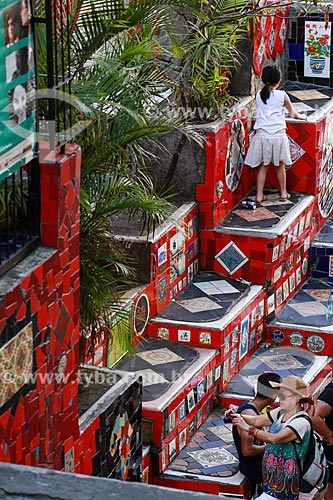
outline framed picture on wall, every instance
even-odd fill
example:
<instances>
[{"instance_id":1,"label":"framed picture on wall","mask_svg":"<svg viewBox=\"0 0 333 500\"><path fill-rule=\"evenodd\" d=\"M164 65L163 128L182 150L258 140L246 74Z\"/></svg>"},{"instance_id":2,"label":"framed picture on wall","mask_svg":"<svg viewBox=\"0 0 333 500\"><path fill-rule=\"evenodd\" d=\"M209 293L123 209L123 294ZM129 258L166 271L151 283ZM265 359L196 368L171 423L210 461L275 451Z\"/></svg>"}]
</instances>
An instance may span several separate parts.
<instances>
[{"instance_id":1,"label":"framed picture on wall","mask_svg":"<svg viewBox=\"0 0 333 500\"><path fill-rule=\"evenodd\" d=\"M190 411L195 407L196 401L195 403L195 398L193 388L187 395L187 400L188 412L192 412Z\"/></svg>"}]
</instances>

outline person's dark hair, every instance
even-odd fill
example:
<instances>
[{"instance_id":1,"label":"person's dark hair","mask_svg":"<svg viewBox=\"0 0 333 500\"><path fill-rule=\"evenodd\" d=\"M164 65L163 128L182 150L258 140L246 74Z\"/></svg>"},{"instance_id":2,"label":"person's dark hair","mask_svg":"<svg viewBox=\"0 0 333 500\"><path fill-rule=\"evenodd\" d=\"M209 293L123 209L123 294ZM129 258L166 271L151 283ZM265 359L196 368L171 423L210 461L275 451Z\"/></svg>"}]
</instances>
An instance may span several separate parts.
<instances>
[{"instance_id":1,"label":"person's dark hair","mask_svg":"<svg viewBox=\"0 0 333 500\"><path fill-rule=\"evenodd\" d=\"M261 374L258 378L257 383L257 389L256 396L260 398L260 399L264 399L271 398L277 391L277 389L272 387L269 382L273 382L280 383L282 379L281 379L280 375L270 372L269 372Z\"/></svg>"},{"instance_id":2,"label":"person's dark hair","mask_svg":"<svg viewBox=\"0 0 333 500\"><path fill-rule=\"evenodd\" d=\"M260 94L262 101L266 104L271 92L270 87L270 85L274 85L280 81L281 79L281 73L279 69L277 67L273 66L267 66L263 69L261 78L264 84L263 88L260 92Z\"/></svg>"}]
</instances>

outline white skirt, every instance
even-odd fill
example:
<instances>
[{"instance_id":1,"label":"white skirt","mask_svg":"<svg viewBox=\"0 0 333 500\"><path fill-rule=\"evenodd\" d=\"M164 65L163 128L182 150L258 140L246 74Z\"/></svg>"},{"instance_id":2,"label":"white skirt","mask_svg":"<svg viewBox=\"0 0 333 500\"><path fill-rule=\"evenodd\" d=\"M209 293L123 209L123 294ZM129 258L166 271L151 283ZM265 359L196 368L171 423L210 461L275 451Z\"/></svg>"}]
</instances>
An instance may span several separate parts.
<instances>
[{"instance_id":1,"label":"white skirt","mask_svg":"<svg viewBox=\"0 0 333 500\"><path fill-rule=\"evenodd\" d=\"M251 141L244 163L252 168L254 168L262 164L267 165L271 163L278 167L280 162L283 162L287 165L291 165L292 162L290 154L290 148L288 138L285 131L279 131L274 134L270 134L259 128Z\"/></svg>"}]
</instances>

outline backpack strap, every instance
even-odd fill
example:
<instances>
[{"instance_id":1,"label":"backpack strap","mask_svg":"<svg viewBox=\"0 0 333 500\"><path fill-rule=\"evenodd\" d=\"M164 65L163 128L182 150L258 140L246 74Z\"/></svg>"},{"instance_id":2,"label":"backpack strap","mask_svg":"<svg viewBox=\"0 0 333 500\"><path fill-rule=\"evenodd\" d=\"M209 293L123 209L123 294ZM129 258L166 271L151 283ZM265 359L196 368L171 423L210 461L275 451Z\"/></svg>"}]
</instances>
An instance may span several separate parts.
<instances>
[{"instance_id":1,"label":"backpack strap","mask_svg":"<svg viewBox=\"0 0 333 500\"><path fill-rule=\"evenodd\" d=\"M306 414L300 414L302 415L297 415L290 420L294 420L298 418L303 418L309 422L310 424L310 437L308 447L309 445L313 435L313 426L311 418ZM294 440L293 439L292 444L294 448L297 464L302 474L302 472L303 468L301 463L299 455L297 451L296 445Z\"/></svg>"},{"instance_id":2,"label":"backpack strap","mask_svg":"<svg viewBox=\"0 0 333 500\"><path fill-rule=\"evenodd\" d=\"M303 469L298 453L296 447L294 440L293 439L292 444L295 452L295 456L298 467L302 474Z\"/></svg>"}]
</instances>

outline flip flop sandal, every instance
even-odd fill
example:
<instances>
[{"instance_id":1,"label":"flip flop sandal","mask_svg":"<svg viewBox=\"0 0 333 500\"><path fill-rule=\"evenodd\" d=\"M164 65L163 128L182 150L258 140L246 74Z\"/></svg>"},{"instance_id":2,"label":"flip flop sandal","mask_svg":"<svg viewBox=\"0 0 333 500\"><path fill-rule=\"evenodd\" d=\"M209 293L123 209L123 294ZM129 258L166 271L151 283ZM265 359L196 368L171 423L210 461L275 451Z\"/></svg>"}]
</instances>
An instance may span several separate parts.
<instances>
[{"instance_id":1,"label":"flip flop sandal","mask_svg":"<svg viewBox=\"0 0 333 500\"><path fill-rule=\"evenodd\" d=\"M267 200L266 196L264 195L262 199L260 201L257 199L256 198L256 203L259 204L259 205Z\"/></svg>"},{"instance_id":2,"label":"flip flop sandal","mask_svg":"<svg viewBox=\"0 0 333 500\"><path fill-rule=\"evenodd\" d=\"M280 197L280 201L283 202L284 202L288 201L291 197L291 196L288 192L287 197Z\"/></svg>"}]
</instances>

